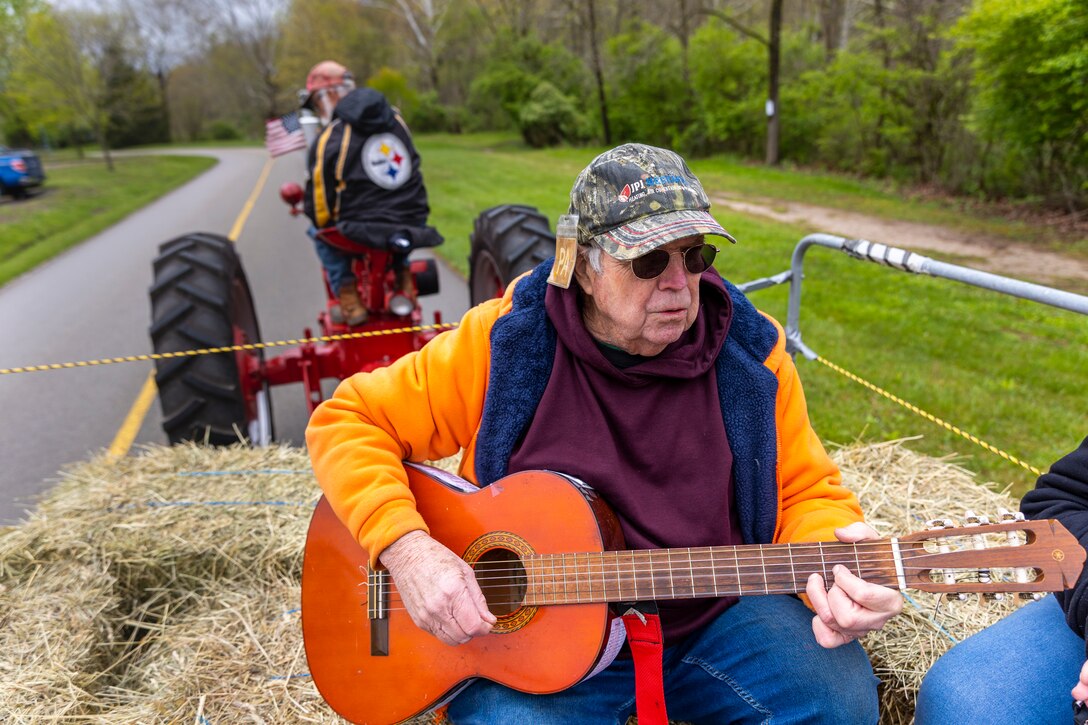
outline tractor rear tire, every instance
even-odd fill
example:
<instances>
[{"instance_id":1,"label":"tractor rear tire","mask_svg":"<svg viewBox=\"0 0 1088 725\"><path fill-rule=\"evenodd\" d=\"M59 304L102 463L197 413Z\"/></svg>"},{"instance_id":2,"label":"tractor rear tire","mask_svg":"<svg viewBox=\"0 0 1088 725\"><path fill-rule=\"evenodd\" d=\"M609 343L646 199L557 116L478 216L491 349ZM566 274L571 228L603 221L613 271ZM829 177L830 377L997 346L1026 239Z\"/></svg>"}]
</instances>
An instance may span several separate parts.
<instances>
[{"instance_id":1,"label":"tractor rear tire","mask_svg":"<svg viewBox=\"0 0 1088 725\"><path fill-rule=\"evenodd\" d=\"M548 221L536 208L523 205L501 205L486 210L477 217L471 237L470 272L470 303L474 305L503 294L507 286L517 277L555 254L555 235L550 229Z\"/></svg>"},{"instance_id":2,"label":"tractor rear tire","mask_svg":"<svg viewBox=\"0 0 1088 725\"><path fill-rule=\"evenodd\" d=\"M208 233L194 233L163 243L153 264L154 280L150 290L152 321L149 331L156 354L255 343L261 339L251 294L235 245L227 238ZM163 417L163 428L171 444L189 441L219 446L242 442L265 446L273 440L271 404L267 383L256 378L255 371L263 370L263 349L156 359L156 378Z\"/></svg>"}]
</instances>

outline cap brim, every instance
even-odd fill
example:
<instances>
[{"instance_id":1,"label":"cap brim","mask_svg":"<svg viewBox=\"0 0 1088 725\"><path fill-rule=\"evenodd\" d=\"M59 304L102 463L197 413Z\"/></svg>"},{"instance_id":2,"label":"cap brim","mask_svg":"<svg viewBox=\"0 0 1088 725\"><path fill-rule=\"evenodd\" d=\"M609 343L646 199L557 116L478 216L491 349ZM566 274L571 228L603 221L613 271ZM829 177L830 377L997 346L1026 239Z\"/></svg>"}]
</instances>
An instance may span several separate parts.
<instances>
[{"instance_id":1,"label":"cap brim","mask_svg":"<svg viewBox=\"0 0 1088 725\"><path fill-rule=\"evenodd\" d=\"M658 247L679 239L699 235L711 235L723 237L735 244L736 240L706 211L694 210L679 210L666 212L642 218L597 235L594 240L614 258L622 260L634 259Z\"/></svg>"}]
</instances>

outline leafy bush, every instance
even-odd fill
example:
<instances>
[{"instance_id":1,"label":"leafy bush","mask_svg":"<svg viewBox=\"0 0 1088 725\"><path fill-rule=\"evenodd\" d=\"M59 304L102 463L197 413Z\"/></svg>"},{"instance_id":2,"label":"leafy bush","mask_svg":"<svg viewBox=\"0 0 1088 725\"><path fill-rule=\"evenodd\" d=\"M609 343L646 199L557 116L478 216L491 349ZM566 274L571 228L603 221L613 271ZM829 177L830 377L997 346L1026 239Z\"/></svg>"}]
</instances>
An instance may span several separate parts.
<instances>
[{"instance_id":1,"label":"leafy bush","mask_svg":"<svg viewBox=\"0 0 1088 725\"><path fill-rule=\"evenodd\" d=\"M210 123L203 135L209 140L224 141L242 139L242 134L238 128L228 121L222 120L217 120Z\"/></svg>"},{"instance_id":2,"label":"leafy bush","mask_svg":"<svg viewBox=\"0 0 1088 725\"><path fill-rule=\"evenodd\" d=\"M366 80L366 85L382 93L392 105L396 107L407 116L413 116L420 99L418 95L410 86L403 74L396 70L383 66Z\"/></svg>"},{"instance_id":3,"label":"leafy bush","mask_svg":"<svg viewBox=\"0 0 1088 725\"><path fill-rule=\"evenodd\" d=\"M520 109L518 119L519 130L527 144L537 148L557 145L565 141L578 142L585 140L588 136L588 122L583 115L579 113L574 102L549 82L545 81L538 84L531 94L528 101Z\"/></svg>"},{"instance_id":4,"label":"leafy bush","mask_svg":"<svg viewBox=\"0 0 1088 725\"><path fill-rule=\"evenodd\" d=\"M783 150L788 149L804 160L816 162L833 169L879 175L891 173L894 159L901 157L910 138L909 109L903 105L900 91L889 91L891 74L882 67L879 59L871 53L839 52L827 69L807 72L795 83L783 88ZM798 115L784 113L786 108L794 109ZM795 131L803 129L803 134L800 138ZM801 129L794 129L794 122L800 124Z\"/></svg>"},{"instance_id":5,"label":"leafy bush","mask_svg":"<svg viewBox=\"0 0 1088 725\"><path fill-rule=\"evenodd\" d=\"M1088 208L1088 19L1083 0L977 0L954 30L960 49L973 54L974 72L972 86L975 93L971 111L970 127L988 143L1007 148L1006 166L1024 185L1023 192L1042 194L1071 210Z\"/></svg>"},{"instance_id":6,"label":"leafy bush","mask_svg":"<svg viewBox=\"0 0 1088 725\"><path fill-rule=\"evenodd\" d=\"M410 115L406 114L406 119L413 131L422 132L450 132L457 133L461 132L462 110L457 107L450 107L439 102L436 92L430 91L420 96Z\"/></svg>"},{"instance_id":7,"label":"leafy bush","mask_svg":"<svg viewBox=\"0 0 1088 725\"><path fill-rule=\"evenodd\" d=\"M691 121L691 96L683 81L684 74L679 42L660 28L642 21L627 25L626 31L608 40L606 55L606 84L611 128L615 141L634 141L672 147Z\"/></svg>"},{"instance_id":8,"label":"leafy bush","mask_svg":"<svg viewBox=\"0 0 1088 725\"><path fill-rule=\"evenodd\" d=\"M520 127L521 107L528 102L535 89L545 80L563 95L572 98L583 98L590 86L588 72L580 59L558 44L546 44L531 36L510 43L508 38L501 39L491 48L490 59L471 84L467 106L466 122L471 130L498 130Z\"/></svg>"},{"instance_id":9,"label":"leafy bush","mask_svg":"<svg viewBox=\"0 0 1088 725\"><path fill-rule=\"evenodd\" d=\"M871 176L890 177L906 182L934 182L957 188L970 188L979 157L978 147L965 132L961 119L966 107L968 69L947 52L944 42L923 33L894 33L861 25L850 48L839 50L827 64L816 64L811 43L807 51L792 37L782 64L800 75L793 77L784 73L780 92L781 146L783 159ZM937 21L929 16L912 18L919 29ZM786 58L808 56L800 63Z\"/></svg>"},{"instance_id":10,"label":"leafy bush","mask_svg":"<svg viewBox=\"0 0 1088 725\"><path fill-rule=\"evenodd\" d=\"M733 30L717 22L704 24L693 37L690 48L691 82L695 93L699 121L716 147L748 155L761 156L766 137L765 103L768 84L766 46L754 39L741 37Z\"/></svg>"},{"instance_id":11,"label":"leafy bush","mask_svg":"<svg viewBox=\"0 0 1088 725\"><path fill-rule=\"evenodd\" d=\"M470 130L505 130L515 126L520 107L528 98L535 87L541 82L541 78L509 61L501 61L489 65L471 84L468 105Z\"/></svg>"}]
</instances>

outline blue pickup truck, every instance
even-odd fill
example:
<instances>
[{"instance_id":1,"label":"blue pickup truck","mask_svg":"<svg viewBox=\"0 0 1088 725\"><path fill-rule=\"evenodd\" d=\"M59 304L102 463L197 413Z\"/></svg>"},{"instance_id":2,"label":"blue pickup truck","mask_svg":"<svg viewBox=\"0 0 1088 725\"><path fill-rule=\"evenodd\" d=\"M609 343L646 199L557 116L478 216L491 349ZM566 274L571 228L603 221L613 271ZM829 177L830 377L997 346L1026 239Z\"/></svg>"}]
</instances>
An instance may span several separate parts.
<instances>
[{"instance_id":1,"label":"blue pickup truck","mask_svg":"<svg viewBox=\"0 0 1088 725\"><path fill-rule=\"evenodd\" d=\"M25 197L28 189L41 185L46 178L39 157L33 152L28 150L12 149L0 145L0 194L8 194L17 199Z\"/></svg>"}]
</instances>

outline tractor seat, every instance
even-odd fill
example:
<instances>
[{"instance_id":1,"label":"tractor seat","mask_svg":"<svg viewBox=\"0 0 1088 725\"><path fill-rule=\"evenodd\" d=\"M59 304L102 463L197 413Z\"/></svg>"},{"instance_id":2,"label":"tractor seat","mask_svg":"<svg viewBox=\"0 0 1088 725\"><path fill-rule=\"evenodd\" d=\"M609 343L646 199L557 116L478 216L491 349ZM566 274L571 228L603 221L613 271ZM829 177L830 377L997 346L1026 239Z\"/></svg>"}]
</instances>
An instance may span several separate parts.
<instances>
[{"instance_id":1,"label":"tractor seat","mask_svg":"<svg viewBox=\"0 0 1088 725\"><path fill-rule=\"evenodd\" d=\"M436 229L430 226L418 227L379 222L339 221L336 226L323 228L318 232L318 236L324 241L337 248L355 255L365 255L375 251L387 251L391 250L390 240L401 238L409 241L408 248L401 247L398 251L409 252L414 249L439 246L445 241Z\"/></svg>"}]
</instances>

